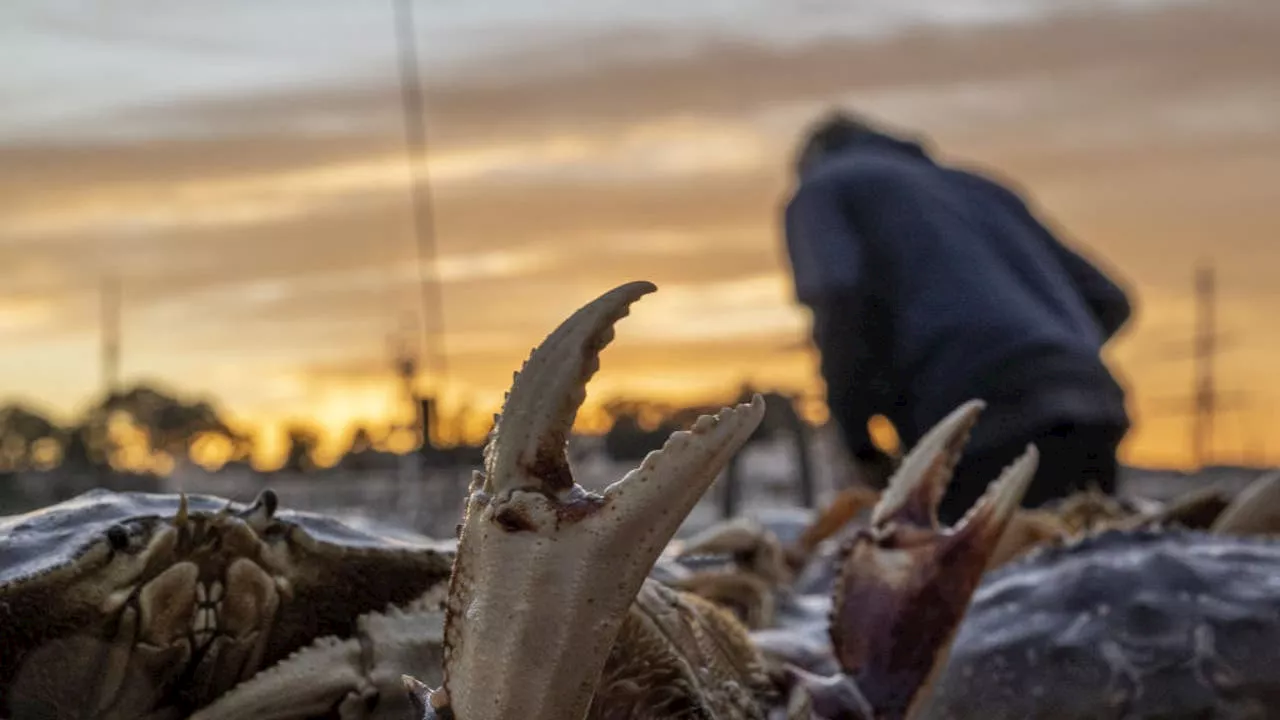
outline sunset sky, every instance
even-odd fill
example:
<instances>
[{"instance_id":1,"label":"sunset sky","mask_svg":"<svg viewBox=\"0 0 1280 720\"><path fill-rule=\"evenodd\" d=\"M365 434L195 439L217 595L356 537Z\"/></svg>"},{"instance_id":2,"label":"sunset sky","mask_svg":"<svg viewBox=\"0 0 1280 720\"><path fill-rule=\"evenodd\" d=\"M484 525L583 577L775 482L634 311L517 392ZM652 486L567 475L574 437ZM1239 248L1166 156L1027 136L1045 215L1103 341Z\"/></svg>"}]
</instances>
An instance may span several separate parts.
<instances>
[{"instance_id":1,"label":"sunset sky","mask_svg":"<svg viewBox=\"0 0 1280 720\"><path fill-rule=\"evenodd\" d=\"M575 307L619 282L646 278L660 285L623 323L590 393L595 401L619 394L681 400L728 394L743 381L813 392L818 384L805 315L792 300L777 217L788 188L787 163L799 127L831 104L844 103L931 137L944 158L988 168L1019 185L1046 218L1135 290L1138 316L1108 357L1129 386L1136 424L1125 458L1145 465L1186 463L1191 365L1168 354L1191 337L1193 267L1202 256L1216 261L1221 325L1232 341L1219 359L1219 385L1248 401L1220 419L1216 447L1222 461L1280 460L1276 421L1280 241L1280 5L1273 0L899 0L895 2L600 0L427 0L416 4L444 297L447 407L491 412L527 351ZM352 422L384 419L395 398L388 339L420 311L391 1L5 0L0 15L0 330L0 393L67 420L99 391L99 287L104 276L119 275L123 284L123 378L155 378L182 391L216 397L233 417L276 438L282 422L307 416L338 433Z\"/></svg>"}]
</instances>

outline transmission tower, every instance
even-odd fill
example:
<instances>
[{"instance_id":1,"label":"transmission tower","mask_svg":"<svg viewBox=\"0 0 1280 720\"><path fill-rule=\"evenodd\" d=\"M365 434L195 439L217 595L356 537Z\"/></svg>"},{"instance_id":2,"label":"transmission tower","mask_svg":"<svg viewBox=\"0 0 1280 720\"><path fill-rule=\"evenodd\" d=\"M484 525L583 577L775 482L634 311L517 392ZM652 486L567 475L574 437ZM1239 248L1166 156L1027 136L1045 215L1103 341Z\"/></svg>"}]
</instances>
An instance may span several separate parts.
<instances>
[{"instance_id":1,"label":"transmission tower","mask_svg":"<svg viewBox=\"0 0 1280 720\"><path fill-rule=\"evenodd\" d=\"M1236 338L1222 335L1218 329L1216 269L1210 261L1203 261L1196 266L1194 277L1195 309L1194 329L1189 348L1184 342L1167 348L1161 355L1152 359L1158 361L1181 360L1189 359L1193 362L1191 397L1157 399L1157 403L1171 412L1191 414L1189 445L1194 466L1199 469L1215 461L1215 429L1221 413L1240 409L1249 402L1248 396L1239 392L1225 393L1220 390L1217 380L1217 358L1226 349L1231 346Z\"/></svg>"},{"instance_id":2,"label":"transmission tower","mask_svg":"<svg viewBox=\"0 0 1280 720\"><path fill-rule=\"evenodd\" d=\"M409 339L412 335L409 323L405 323L405 330L391 336L389 340L390 352L395 374L399 383L398 394L401 402L407 403L411 411L411 419L407 429L415 434L415 439L424 451L431 443L431 430L430 419L424 411L424 398L420 397L416 385L416 380L420 364L418 353Z\"/></svg>"},{"instance_id":3,"label":"transmission tower","mask_svg":"<svg viewBox=\"0 0 1280 720\"><path fill-rule=\"evenodd\" d=\"M120 311L121 297L120 280L114 276L109 276L103 280L100 291L101 333L100 366L101 370L101 381L108 396L114 395L119 389L120 357L121 315Z\"/></svg>"},{"instance_id":4,"label":"transmission tower","mask_svg":"<svg viewBox=\"0 0 1280 720\"><path fill-rule=\"evenodd\" d=\"M1218 351L1218 338L1216 334L1216 290L1214 266L1204 262L1197 268L1195 279L1196 311L1196 324L1194 346L1194 417L1191 429L1191 445L1196 466L1202 467L1211 456L1213 451L1215 413L1218 406L1215 379L1215 356Z\"/></svg>"}]
</instances>

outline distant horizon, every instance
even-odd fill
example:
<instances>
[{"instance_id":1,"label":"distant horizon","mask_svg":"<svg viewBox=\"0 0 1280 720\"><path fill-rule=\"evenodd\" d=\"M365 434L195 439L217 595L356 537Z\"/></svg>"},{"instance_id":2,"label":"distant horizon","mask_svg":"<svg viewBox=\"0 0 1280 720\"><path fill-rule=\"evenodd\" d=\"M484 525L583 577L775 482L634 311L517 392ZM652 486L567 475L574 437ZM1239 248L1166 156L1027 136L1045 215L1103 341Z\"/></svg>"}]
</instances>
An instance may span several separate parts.
<instances>
[{"instance_id":1,"label":"distant horizon","mask_svg":"<svg viewBox=\"0 0 1280 720\"><path fill-rule=\"evenodd\" d=\"M195 391L140 379L121 383L117 392L145 386L168 393L186 402L209 402L236 431L246 432L255 444L255 453L251 460L254 468L260 471L274 471L283 460L287 444L284 434L290 427L296 426L320 432L319 460L327 467L339 460L355 433L362 428L374 435L376 440L391 441L393 446L381 451L402 455L417 452L414 447L382 434L393 432L402 418L386 418L373 422L354 422L335 432L301 416L293 418L277 429L279 436L275 442L263 442L265 431L236 417L234 409L226 407L213 393ZM644 397L621 395L593 397L588 387L589 397L581 409L573 430L574 436L599 438L606 434L611 427L605 407L614 403L648 403L678 411L727 405L737 401L740 396L735 392L690 399ZM1219 469L1264 470L1280 468L1280 463L1257 458L1219 456L1210 456L1201 467L1186 463L1133 462L1122 459L1122 467L1136 471L1202 473ZM784 387L759 387L751 389L764 393L777 393L791 397L805 422L815 429L823 429L830 421L820 396ZM448 426L467 419L467 434L458 436L451 433L441 447L467 446L477 447L483 444L491 425L492 413L480 410L470 410L466 418L447 418L442 424ZM78 413L62 414L50 411L36 402L25 402L20 399L0 401L0 408L11 406L24 407L49 419L65 430L73 426L92 405L105 394L85 401Z\"/></svg>"},{"instance_id":2,"label":"distant horizon","mask_svg":"<svg viewBox=\"0 0 1280 720\"><path fill-rule=\"evenodd\" d=\"M185 402L208 402L233 429L250 437L255 444L255 467L273 466L284 459L283 453L287 448L284 436L290 427L300 427L319 432L321 441L321 459L331 459L347 447L350 439L361 427L377 436L409 421L410 417L385 417L370 421L354 421L340 428L328 428L308 417L301 415L284 420L274 434L247 421L212 392L204 392L140 378L121 382L115 392L126 392L137 387L146 387L169 394ZM731 404L736 401L738 393L707 394L701 397L661 397L618 395L596 397L589 386L587 400L579 412L573 433L584 436L601 436L611 427L606 407L614 403L646 403L676 411ZM462 414L443 417L436 429L445 428L443 447L481 444L488 433L496 409L463 409ZM92 407L104 399L108 391L104 388L100 393L85 399L71 412L60 412L39 401L15 397L0 400L0 408L21 407L45 417L64 430L74 427ZM819 398L785 387L756 387L762 393L778 393L793 397L805 421L819 428L828 420ZM404 445L392 451L402 454L410 451L410 446ZM463 433L454 432L461 426Z\"/></svg>"},{"instance_id":3,"label":"distant horizon","mask_svg":"<svg viewBox=\"0 0 1280 720\"><path fill-rule=\"evenodd\" d=\"M1262 472L1280 469L1280 463L1243 458L1210 457L1201 467L1184 464L1164 465L1157 463L1121 462L1121 467L1131 471L1161 473L1182 473L1190 476L1222 470L1249 470ZM381 424L354 424L335 435L323 435L320 457L321 469L335 469L355 432L362 428L371 433L375 440L388 440L381 433L394 430L394 422L389 420ZM610 424L606 420L604 406L613 403L651 402L648 398L616 396L587 402L572 433L574 437L601 438L608 432ZM236 427L234 417L209 393L185 392L179 388L140 381L136 383L123 383L119 391L144 386L175 395L178 399L188 402L208 402ZM737 398L726 396L685 404L656 401L654 405L667 406L674 412L732 404ZM73 427L79 418L58 416L44 411L37 404L14 401L0 403L0 407L21 406L46 417L65 430ZM490 426L485 422L484 430L462 438L452 438L440 447L445 448L463 446L475 448L483 446ZM257 472L284 471L279 465L285 458L281 455L264 458L255 455L249 462ZM816 413L801 411L801 417L815 430L823 430L831 420L824 412ZM376 448L371 449L396 455L410 455L417 452L416 448L399 442L400 447ZM758 392L792 395L783 388L753 388ZM312 430L325 431L309 423L306 418L296 418L297 426ZM259 432L251 428L241 426L232 429ZM225 465L234 466L237 462L227 461ZM193 458L198 466L201 458Z\"/></svg>"}]
</instances>

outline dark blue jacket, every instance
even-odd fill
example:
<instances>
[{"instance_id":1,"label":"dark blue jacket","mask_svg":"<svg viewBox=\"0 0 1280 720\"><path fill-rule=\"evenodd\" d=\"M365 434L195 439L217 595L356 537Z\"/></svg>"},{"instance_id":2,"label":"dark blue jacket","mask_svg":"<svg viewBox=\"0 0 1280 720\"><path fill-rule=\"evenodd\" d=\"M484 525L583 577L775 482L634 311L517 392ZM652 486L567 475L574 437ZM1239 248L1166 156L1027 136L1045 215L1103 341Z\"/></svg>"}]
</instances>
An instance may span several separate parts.
<instances>
[{"instance_id":1,"label":"dark blue jacket","mask_svg":"<svg viewBox=\"0 0 1280 720\"><path fill-rule=\"evenodd\" d=\"M1091 264L1058 241L1013 192L982 176L936 164L918 144L870 133L853 146L833 154L808 172L785 210L785 231L798 299L814 312L814 338L819 349L832 413L859 457L870 447L865 428L870 416L880 413L892 421L907 448L936 422L969 398L983 398L989 405L970 440L971 453L1006 447L1059 424L1076 423L1114 428L1120 436L1129 428L1124 393L1100 358L1100 349L1128 319L1131 309L1124 291Z\"/></svg>"}]
</instances>

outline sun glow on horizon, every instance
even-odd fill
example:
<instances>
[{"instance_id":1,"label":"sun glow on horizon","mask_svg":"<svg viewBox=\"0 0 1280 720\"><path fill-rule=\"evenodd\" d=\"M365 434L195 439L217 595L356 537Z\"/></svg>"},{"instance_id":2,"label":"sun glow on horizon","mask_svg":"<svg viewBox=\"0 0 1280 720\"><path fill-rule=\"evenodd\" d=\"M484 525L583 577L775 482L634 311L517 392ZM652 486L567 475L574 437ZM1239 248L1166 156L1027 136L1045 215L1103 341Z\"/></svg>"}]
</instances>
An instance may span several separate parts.
<instances>
[{"instance_id":1,"label":"sun glow on horizon","mask_svg":"<svg viewBox=\"0 0 1280 720\"><path fill-rule=\"evenodd\" d=\"M208 395L235 428L255 437L254 463L267 470L285 459L288 428L299 423L319 433L319 463L335 461L359 426L372 430L380 449L408 450L413 409L395 372L390 339L408 337L447 356L448 377L435 378L424 358L416 389L439 402L434 437L442 444L481 442L527 352L575 308L621 281L648 278L660 287L621 322L574 427L593 435L608 429L607 404L620 398L679 406L732 402L743 384L804 395L802 413L814 423L827 420L815 352L807 346L809 317L794 299L778 222L800 127L835 102L928 138L940 155L1011 179L1072 244L1095 255L1130 283L1138 313L1104 355L1128 389L1133 428L1121 454L1131 464L1188 467L1193 365L1167 347L1188 344L1195 320L1190 271L1206 255L1222 270L1216 324L1232 341L1214 361L1225 397L1214 432L1220 461L1280 463L1280 438L1270 437L1280 337L1271 329L1280 304L1274 288L1280 218L1273 198L1280 147L1274 40L1277 16L1251 4L1116 2L1014 26L944 23L950 29L868 39L798 38L788 45L756 44L743 34L760 13L744 12L740 26L673 36L675 42L567 32L539 51L431 70L427 154L417 159L431 194L433 261L421 260L392 43L327 25L318 34L287 32L258 17L250 33L288 73L237 87L226 77L256 65L232 43L201 48L121 15L107 32L120 61L99 66L99 28L76 25L79 54L46 22L27 23L32 40L58 48L8 68L16 115L28 115L27 130L0 140L0 399L20 401L67 425L103 396L104 276L121 282L119 381L168 386L178 396ZM29 118L115 96L100 115L61 118L44 130ZM445 326L431 333L422 319L424 279L440 289ZM214 468L233 455L228 443L211 436L197 440L193 459ZM139 455L137 434L124 427L121 463L165 469L166 459ZM147 104L133 92L165 78ZM244 33L235 22L200 32ZM942 3L923 3L919 15L942 13ZM99 82L106 72L143 83ZM317 51L330 32L344 41Z\"/></svg>"},{"instance_id":2,"label":"sun glow on horizon","mask_svg":"<svg viewBox=\"0 0 1280 720\"><path fill-rule=\"evenodd\" d=\"M803 396L802 413L813 423L826 422L814 350L806 345L807 317L790 299L788 279L780 273L707 284L680 283L660 284L659 292L641 301L619 325L617 339L603 352L601 369L591 382L574 430L590 435L609 429L608 403L622 398L676 406L730 404L743 384ZM391 430L411 424L414 413L400 380L389 369L361 372L296 369L263 374L239 364L225 369L224 380L258 376L257 385L269 389L257 403L223 402L232 426L255 438L254 465L262 469L278 467L287 451L286 429L298 423L319 434L318 463L329 466L340 457L357 426L371 430L384 448L403 453L413 445L407 434ZM1189 468L1188 416L1169 404L1191 386L1187 363L1151 363L1150 353L1161 345L1161 332L1184 320L1186 298L1148 293L1133 327L1106 350L1107 360L1127 387L1134 428L1122 449L1122 459L1133 464ZM543 330L529 329L523 338L495 334L474 346L456 345L455 352L499 353L510 360L460 370L437 400L438 423L432 437L446 445L482 442L511 379L531 344L555 326L551 317ZM1259 403L1240 409L1222 423L1217 444L1223 462L1276 462L1275 448L1267 448L1266 395L1258 395ZM1255 359L1271 351L1271 341L1227 364L1240 387L1259 386L1269 376L1270 364ZM218 467L229 458L229 447L214 438L201 438L193 449L193 460L208 467ZM1227 303L1224 327L1257 321L1246 308ZM126 465L164 470L164 463L130 455L119 460ZM420 392L439 393L436 381L423 374L416 385Z\"/></svg>"}]
</instances>

